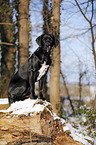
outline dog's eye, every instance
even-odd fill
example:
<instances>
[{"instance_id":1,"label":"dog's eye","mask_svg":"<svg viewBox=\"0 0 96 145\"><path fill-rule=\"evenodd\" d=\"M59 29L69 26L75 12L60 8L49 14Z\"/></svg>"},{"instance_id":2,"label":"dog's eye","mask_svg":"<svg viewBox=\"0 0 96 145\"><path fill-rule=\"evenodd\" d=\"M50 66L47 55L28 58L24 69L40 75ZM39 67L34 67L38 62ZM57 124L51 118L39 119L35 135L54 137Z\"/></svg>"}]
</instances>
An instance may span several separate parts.
<instances>
[{"instance_id":1,"label":"dog's eye","mask_svg":"<svg viewBox=\"0 0 96 145\"><path fill-rule=\"evenodd\" d=\"M53 40L49 37L45 37L44 36L43 41L51 41Z\"/></svg>"}]
</instances>

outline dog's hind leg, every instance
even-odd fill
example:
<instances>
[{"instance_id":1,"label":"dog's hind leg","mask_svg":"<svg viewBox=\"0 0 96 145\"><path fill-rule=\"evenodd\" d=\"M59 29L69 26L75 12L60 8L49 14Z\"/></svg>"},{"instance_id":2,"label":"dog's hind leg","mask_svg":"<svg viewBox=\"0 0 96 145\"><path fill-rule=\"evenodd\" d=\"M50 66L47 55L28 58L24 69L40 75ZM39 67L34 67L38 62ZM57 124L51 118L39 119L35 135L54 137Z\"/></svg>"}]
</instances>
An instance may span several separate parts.
<instances>
[{"instance_id":1,"label":"dog's hind leg","mask_svg":"<svg viewBox=\"0 0 96 145\"><path fill-rule=\"evenodd\" d=\"M17 82L18 83L10 84L10 85L8 89L8 97L9 105L10 105L14 102L22 100L24 100L28 97L24 97L28 95L28 88L27 90L28 86L28 83L24 80L22 79Z\"/></svg>"},{"instance_id":2,"label":"dog's hind leg","mask_svg":"<svg viewBox=\"0 0 96 145\"><path fill-rule=\"evenodd\" d=\"M8 97L9 107L14 101L13 97L11 97L10 93L8 93Z\"/></svg>"}]
</instances>

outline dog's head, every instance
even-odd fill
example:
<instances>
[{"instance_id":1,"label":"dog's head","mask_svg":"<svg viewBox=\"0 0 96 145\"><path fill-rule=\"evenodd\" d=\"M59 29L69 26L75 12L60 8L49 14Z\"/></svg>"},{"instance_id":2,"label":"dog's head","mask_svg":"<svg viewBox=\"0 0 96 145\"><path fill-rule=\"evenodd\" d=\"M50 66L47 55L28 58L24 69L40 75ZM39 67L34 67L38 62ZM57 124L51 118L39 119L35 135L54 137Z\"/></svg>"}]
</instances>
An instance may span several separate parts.
<instances>
[{"instance_id":1,"label":"dog's head","mask_svg":"<svg viewBox=\"0 0 96 145\"><path fill-rule=\"evenodd\" d=\"M40 48L41 47L42 48L44 53L46 53L50 52L50 51L54 45L56 47L59 43L58 39L54 36L51 34L43 34L37 38L36 41Z\"/></svg>"}]
</instances>

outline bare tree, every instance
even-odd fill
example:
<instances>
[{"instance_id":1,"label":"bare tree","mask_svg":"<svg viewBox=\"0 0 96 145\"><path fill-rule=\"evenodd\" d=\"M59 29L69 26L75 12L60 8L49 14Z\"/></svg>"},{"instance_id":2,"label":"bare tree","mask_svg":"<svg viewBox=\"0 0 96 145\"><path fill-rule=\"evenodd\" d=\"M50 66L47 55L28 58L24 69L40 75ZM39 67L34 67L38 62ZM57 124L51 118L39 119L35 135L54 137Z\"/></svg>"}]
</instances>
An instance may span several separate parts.
<instances>
[{"instance_id":1,"label":"bare tree","mask_svg":"<svg viewBox=\"0 0 96 145\"><path fill-rule=\"evenodd\" d=\"M50 33L50 16L49 9L48 0L43 0L43 8L42 12L43 16L43 33L48 34L46 33ZM46 100L49 100L49 98L47 94L47 74L43 79L42 84L43 82L43 95L45 99L46 97ZM39 87L40 85L40 80L39 82Z\"/></svg>"},{"instance_id":2,"label":"bare tree","mask_svg":"<svg viewBox=\"0 0 96 145\"><path fill-rule=\"evenodd\" d=\"M95 6L95 1L93 0L89 1L91 0L86 1L87 5L86 4L85 13L81 7L81 5L85 4L84 3L80 3L82 4L80 5L77 0L75 0L76 4L79 9L81 13L85 19L89 24L91 35L91 39L92 43L91 44L92 48L92 52L94 57L95 71L96 71L96 52L95 48L96 50L95 45L95 40L96 42L95 37L94 27L96 27L96 24L93 24L94 12L94 6L95 8L94 4ZM91 16L90 18L86 17L88 16L86 15L89 4L90 2L91 4Z\"/></svg>"},{"instance_id":3,"label":"bare tree","mask_svg":"<svg viewBox=\"0 0 96 145\"><path fill-rule=\"evenodd\" d=\"M53 107L53 111L58 115L60 115L60 105L61 107L60 103L61 105L60 94L60 44L55 48L53 49L52 54L52 64L51 68L50 83L50 102L52 103ZM52 0L52 16L53 14L52 21L52 31L55 36L57 36L58 40L59 39L59 35L60 29L59 31L60 23L60 1L58 0Z\"/></svg>"},{"instance_id":4,"label":"bare tree","mask_svg":"<svg viewBox=\"0 0 96 145\"><path fill-rule=\"evenodd\" d=\"M29 0L19 0L19 66L20 66L24 63L27 58L28 60L29 52Z\"/></svg>"},{"instance_id":5,"label":"bare tree","mask_svg":"<svg viewBox=\"0 0 96 145\"><path fill-rule=\"evenodd\" d=\"M43 11L42 11L44 23L43 24L43 32L46 33L50 33L50 28L51 22L50 17L51 19L51 14L49 10L49 8L48 1L50 0L43 0Z\"/></svg>"},{"instance_id":6,"label":"bare tree","mask_svg":"<svg viewBox=\"0 0 96 145\"><path fill-rule=\"evenodd\" d=\"M15 60L16 48L14 44L15 44L14 31L15 27L13 22L12 19L12 10L10 6L9 0L8 1L4 0L1 0L0 3L1 8L0 13L1 18L0 20L1 20L0 24L2 25L0 25L1 43L0 41L1 47L1 70L0 87L0 96L3 97L7 97L7 90L8 84L15 71Z\"/></svg>"},{"instance_id":7,"label":"bare tree","mask_svg":"<svg viewBox=\"0 0 96 145\"><path fill-rule=\"evenodd\" d=\"M81 101L82 95L82 80L84 76L87 72L85 70L84 72L80 72L79 75L79 102L78 106L79 106L83 103Z\"/></svg>"},{"instance_id":8,"label":"bare tree","mask_svg":"<svg viewBox=\"0 0 96 145\"><path fill-rule=\"evenodd\" d=\"M68 97L68 99L70 102L71 107L73 111L73 114L77 113L76 112L73 105L72 101L70 97L70 95L66 82L64 74L63 75L62 71L60 71L61 76L62 76L65 88L66 93Z\"/></svg>"}]
</instances>

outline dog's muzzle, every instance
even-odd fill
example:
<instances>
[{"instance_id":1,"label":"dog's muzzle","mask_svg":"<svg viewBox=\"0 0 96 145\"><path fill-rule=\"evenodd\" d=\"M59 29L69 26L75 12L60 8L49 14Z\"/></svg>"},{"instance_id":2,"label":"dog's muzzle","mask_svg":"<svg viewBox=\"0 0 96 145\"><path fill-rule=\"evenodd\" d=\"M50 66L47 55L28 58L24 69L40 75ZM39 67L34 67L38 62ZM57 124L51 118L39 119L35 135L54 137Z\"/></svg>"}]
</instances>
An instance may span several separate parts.
<instances>
[{"instance_id":1,"label":"dog's muzzle","mask_svg":"<svg viewBox=\"0 0 96 145\"><path fill-rule=\"evenodd\" d=\"M51 47L52 46L47 46L47 53L50 51Z\"/></svg>"}]
</instances>

